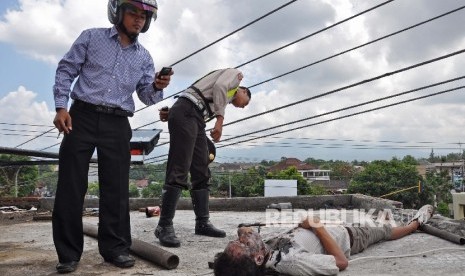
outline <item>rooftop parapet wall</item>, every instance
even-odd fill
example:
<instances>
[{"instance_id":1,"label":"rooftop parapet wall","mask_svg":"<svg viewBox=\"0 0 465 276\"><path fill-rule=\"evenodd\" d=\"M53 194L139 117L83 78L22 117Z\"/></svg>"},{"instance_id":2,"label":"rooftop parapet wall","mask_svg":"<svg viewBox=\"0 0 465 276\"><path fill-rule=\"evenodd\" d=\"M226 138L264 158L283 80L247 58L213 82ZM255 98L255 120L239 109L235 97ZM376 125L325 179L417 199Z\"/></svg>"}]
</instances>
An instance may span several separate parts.
<instances>
[{"instance_id":1,"label":"rooftop parapet wall","mask_svg":"<svg viewBox=\"0 0 465 276\"><path fill-rule=\"evenodd\" d=\"M364 210L375 209L380 210L387 209L402 208L403 204L400 202L358 194L346 194L342 195L299 196L287 197L247 197L225 198L210 198L210 210L215 211L264 211L268 205L275 203L291 203L294 209L330 209L334 208L339 209L343 208L350 209L366 209ZM136 210L150 206L160 206L162 201L158 198L146 199L130 198L130 210ZM43 211L52 210L54 198L41 198L39 201L39 210ZM191 198L181 198L178 203L178 210L192 210ZM98 199L85 199L84 208L98 208Z\"/></svg>"}]
</instances>

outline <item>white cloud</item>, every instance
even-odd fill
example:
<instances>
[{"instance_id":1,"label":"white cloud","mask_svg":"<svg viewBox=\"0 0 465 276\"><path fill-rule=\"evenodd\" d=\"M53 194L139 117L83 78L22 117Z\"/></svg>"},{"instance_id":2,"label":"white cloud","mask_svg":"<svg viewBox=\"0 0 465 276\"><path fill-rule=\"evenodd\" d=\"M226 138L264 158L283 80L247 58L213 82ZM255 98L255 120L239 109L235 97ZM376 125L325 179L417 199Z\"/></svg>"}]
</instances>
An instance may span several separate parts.
<instances>
[{"instance_id":1,"label":"white cloud","mask_svg":"<svg viewBox=\"0 0 465 276\"><path fill-rule=\"evenodd\" d=\"M253 96L250 106L243 110L227 109L226 122L232 121L326 92L458 50L465 47L464 17L462 11L425 25L335 58L314 65L297 72L252 88ZM322 0L318 1L298 1L174 66L175 74L165 96L178 92L209 71L221 67L234 67L380 3L371 1ZM245 75L244 84L251 85L298 68L448 11L459 5L456 1L434 1L413 0L409 1L395 1L357 18L311 37L283 50L241 67ZM159 0L158 20L152 23L149 32L140 35L140 41L151 53L158 68L171 64L287 2L284 1L255 0L223 1L199 0L193 1L173 0ZM465 125L459 114L464 114L464 90L323 124L279 135L286 137L368 140L393 140L453 142L463 140L462 130ZM19 10L8 10L0 23L0 41L14 46L17 51L48 64L56 64L84 28L110 26L106 12L107 1L83 0L19 0ZM462 55L339 92L225 128L225 135L238 135L315 115L408 90L461 75L465 66ZM1 115L15 122L28 122L32 118L51 124L50 115L53 108L34 102L34 94L21 88L1 100ZM139 112L131 120L132 126L137 127L157 120L158 107L174 103L170 100ZM383 102L287 126L288 129L387 104ZM28 98L27 104L9 99L20 94ZM426 94L426 90L407 97L392 99L390 103ZM325 150L329 158L337 158L338 151ZM458 85L449 84L428 91L433 92ZM158 123L148 126L166 129L166 125ZM24 117L31 112L31 107L37 114L30 118ZM3 110L8 110L19 115L13 117ZM136 108L143 108L139 101ZM259 144L269 140L261 139ZM361 156L352 159L365 159Z\"/></svg>"},{"instance_id":2,"label":"white cloud","mask_svg":"<svg viewBox=\"0 0 465 276\"><path fill-rule=\"evenodd\" d=\"M37 93L28 90L24 87L20 86L17 90L9 93L4 97L0 99L0 118L2 118L2 123L3 129L2 134L2 141L1 145L7 147L14 147L45 132L49 131L50 133L22 147L22 148L37 149L56 143L56 131L51 131L53 128L53 120L55 112L49 109L45 102L36 102ZM53 135L55 132L55 139L50 139Z\"/></svg>"}]
</instances>

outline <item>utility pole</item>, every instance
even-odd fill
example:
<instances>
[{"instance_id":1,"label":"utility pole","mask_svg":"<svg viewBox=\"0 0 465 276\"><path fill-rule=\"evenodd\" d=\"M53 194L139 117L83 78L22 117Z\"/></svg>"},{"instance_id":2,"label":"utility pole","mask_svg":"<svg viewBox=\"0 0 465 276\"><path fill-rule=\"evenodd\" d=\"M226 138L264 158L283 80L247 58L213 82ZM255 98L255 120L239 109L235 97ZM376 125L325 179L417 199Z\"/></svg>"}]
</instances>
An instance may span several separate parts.
<instances>
[{"instance_id":1,"label":"utility pole","mask_svg":"<svg viewBox=\"0 0 465 276\"><path fill-rule=\"evenodd\" d=\"M458 160L462 162L461 167L461 184L460 182L461 187L460 188L463 193L464 191L464 160L465 162L462 149L462 144L459 140L458 144L460 149L460 152L459 157L461 157L461 160Z\"/></svg>"},{"instance_id":2,"label":"utility pole","mask_svg":"<svg viewBox=\"0 0 465 276\"><path fill-rule=\"evenodd\" d=\"M229 177L229 198L232 198L231 182L231 173L230 171L228 175Z\"/></svg>"},{"instance_id":3,"label":"utility pole","mask_svg":"<svg viewBox=\"0 0 465 276\"><path fill-rule=\"evenodd\" d=\"M462 143L459 142L460 149L461 153L460 152L462 161L461 174L461 179L462 183L461 184L462 188L462 192L464 192L464 169L465 163L462 147L461 148Z\"/></svg>"},{"instance_id":4,"label":"utility pole","mask_svg":"<svg viewBox=\"0 0 465 276\"><path fill-rule=\"evenodd\" d=\"M18 196L18 178L19 172L22 166L19 166L17 172L16 170L15 179L15 198L19 197Z\"/></svg>"}]
</instances>

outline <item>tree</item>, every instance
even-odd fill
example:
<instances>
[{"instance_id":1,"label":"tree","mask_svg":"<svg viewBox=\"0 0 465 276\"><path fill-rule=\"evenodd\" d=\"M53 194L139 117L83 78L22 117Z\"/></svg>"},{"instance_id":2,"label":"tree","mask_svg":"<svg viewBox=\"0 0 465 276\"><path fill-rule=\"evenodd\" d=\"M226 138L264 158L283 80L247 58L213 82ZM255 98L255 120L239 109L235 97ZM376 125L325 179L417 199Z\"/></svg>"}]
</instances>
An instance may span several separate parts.
<instances>
[{"instance_id":1,"label":"tree","mask_svg":"<svg viewBox=\"0 0 465 276\"><path fill-rule=\"evenodd\" d=\"M442 171L438 172L427 172L426 177L424 184L424 192L425 196L424 200L427 200L427 202L433 202L435 197L436 202L441 203L447 204L452 202L452 196L450 192L454 187L452 183L449 178L447 171Z\"/></svg>"},{"instance_id":2,"label":"tree","mask_svg":"<svg viewBox=\"0 0 465 276\"><path fill-rule=\"evenodd\" d=\"M150 198L161 197L162 191L162 186L164 185L158 182L150 182L150 183L147 187L143 188L141 192L141 196L144 198Z\"/></svg>"},{"instance_id":3,"label":"tree","mask_svg":"<svg viewBox=\"0 0 465 276\"><path fill-rule=\"evenodd\" d=\"M409 159L405 162L394 158L390 161L380 160L374 161L367 165L363 171L355 175L349 186L348 191L350 193L360 193L377 197L411 187L417 185L421 178L417 171L415 166L411 164ZM386 197L386 198L402 202L407 207L417 207L420 203L420 199L416 189L412 189L404 192L400 192Z\"/></svg>"},{"instance_id":4,"label":"tree","mask_svg":"<svg viewBox=\"0 0 465 276\"><path fill-rule=\"evenodd\" d=\"M89 195L98 196L98 198L100 193L99 188L99 183L97 182L93 182L88 184L87 193Z\"/></svg>"},{"instance_id":5,"label":"tree","mask_svg":"<svg viewBox=\"0 0 465 276\"><path fill-rule=\"evenodd\" d=\"M17 194L18 197L29 196L33 194L35 189L38 172L37 166L15 165L7 166L0 167L0 196L14 196ZM0 160L3 161L13 163L16 161L30 161L30 157L11 155L0 155Z\"/></svg>"},{"instance_id":6,"label":"tree","mask_svg":"<svg viewBox=\"0 0 465 276\"><path fill-rule=\"evenodd\" d=\"M138 198L140 196L139 191L136 185L134 184L130 184L129 187L129 197L132 198Z\"/></svg>"},{"instance_id":7,"label":"tree","mask_svg":"<svg viewBox=\"0 0 465 276\"><path fill-rule=\"evenodd\" d=\"M327 168L331 170L331 179L344 180L350 180L353 176L355 172L354 168L350 163L342 161L336 161L332 163L328 163Z\"/></svg>"}]
</instances>

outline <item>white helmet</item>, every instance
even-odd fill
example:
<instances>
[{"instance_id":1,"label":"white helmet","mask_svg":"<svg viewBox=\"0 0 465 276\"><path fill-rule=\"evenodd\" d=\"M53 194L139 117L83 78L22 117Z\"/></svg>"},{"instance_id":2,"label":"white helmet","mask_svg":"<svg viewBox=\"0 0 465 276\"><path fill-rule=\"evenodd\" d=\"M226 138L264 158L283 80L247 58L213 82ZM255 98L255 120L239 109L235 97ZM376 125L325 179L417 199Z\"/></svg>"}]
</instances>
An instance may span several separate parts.
<instances>
[{"instance_id":1,"label":"white helmet","mask_svg":"<svg viewBox=\"0 0 465 276\"><path fill-rule=\"evenodd\" d=\"M141 31L142 33L146 32L149 28L152 17L155 22L157 16L157 12L158 6L156 0L108 0L108 17L109 21L113 24L118 25L122 22L123 16L123 12L121 6L127 4L132 5L138 8L143 10L147 12L147 17L144 25Z\"/></svg>"}]
</instances>

